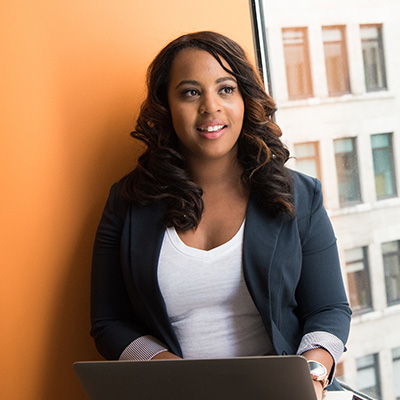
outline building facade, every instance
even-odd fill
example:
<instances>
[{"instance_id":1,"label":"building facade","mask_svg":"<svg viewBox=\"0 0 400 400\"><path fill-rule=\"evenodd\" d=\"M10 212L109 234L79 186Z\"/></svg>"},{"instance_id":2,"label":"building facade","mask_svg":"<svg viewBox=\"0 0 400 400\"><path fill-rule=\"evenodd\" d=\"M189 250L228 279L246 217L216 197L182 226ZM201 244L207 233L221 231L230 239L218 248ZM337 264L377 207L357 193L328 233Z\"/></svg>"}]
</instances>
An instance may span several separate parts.
<instances>
[{"instance_id":1,"label":"building facade","mask_svg":"<svg viewBox=\"0 0 400 400\"><path fill-rule=\"evenodd\" d=\"M378 399L400 399L400 124L400 0L323 0L304 0L300 2L289 0L263 0L265 34L269 57L270 87L278 108L277 121L283 132L283 139L294 156L289 166L321 179L325 205L331 218L337 236L343 275L353 314L350 338L337 373L346 383Z\"/></svg>"}]
</instances>

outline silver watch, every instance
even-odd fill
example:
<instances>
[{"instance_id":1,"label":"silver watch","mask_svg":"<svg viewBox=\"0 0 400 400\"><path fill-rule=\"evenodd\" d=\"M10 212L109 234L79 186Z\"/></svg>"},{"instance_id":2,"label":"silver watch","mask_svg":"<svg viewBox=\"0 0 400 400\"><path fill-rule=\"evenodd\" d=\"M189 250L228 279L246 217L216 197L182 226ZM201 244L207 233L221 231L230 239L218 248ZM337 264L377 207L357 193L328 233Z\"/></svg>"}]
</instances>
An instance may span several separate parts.
<instances>
[{"instance_id":1,"label":"silver watch","mask_svg":"<svg viewBox=\"0 0 400 400\"><path fill-rule=\"evenodd\" d=\"M308 364L310 371L311 376L313 381L317 381L321 383L321 384L324 390L328 384L328 372L325 366L319 362L312 360L308 360Z\"/></svg>"}]
</instances>

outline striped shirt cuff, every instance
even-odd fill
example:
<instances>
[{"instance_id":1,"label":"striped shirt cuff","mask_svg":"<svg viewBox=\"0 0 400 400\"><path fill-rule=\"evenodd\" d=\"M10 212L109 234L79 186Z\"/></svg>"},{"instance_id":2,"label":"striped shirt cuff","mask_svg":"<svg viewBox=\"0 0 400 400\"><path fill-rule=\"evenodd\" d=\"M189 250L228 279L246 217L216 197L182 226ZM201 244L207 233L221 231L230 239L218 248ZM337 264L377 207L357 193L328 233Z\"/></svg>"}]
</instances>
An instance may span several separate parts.
<instances>
[{"instance_id":1,"label":"striped shirt cuff","mask_svg":"<svg viewBox=\"0 0 400 400\"><path fill-rule=\"evenodd\" d=\"M168 351L164 344L152 336L148 335L139 337L129 344L120 355L119 360L125 360L146 361L150 360L158 354L164 351Z\"/></svg>"},{"instance_id":2,"label":"striped shirt cuff","mask_svg":"<svg viewBox=\"0 0 400 400\"><path fill-rule=\"evenodd\" d=\"M331 383L335 374L336 366L340 358L344 351L344 345L342 341L334 335L330 333L321 331L317 331L306 334L302 339L296 354L300 355L310 350L318 348L322 348L329 352L334 360L334 364L330 373L329 378L329 384Z\"/></svg>"}]
</instances>

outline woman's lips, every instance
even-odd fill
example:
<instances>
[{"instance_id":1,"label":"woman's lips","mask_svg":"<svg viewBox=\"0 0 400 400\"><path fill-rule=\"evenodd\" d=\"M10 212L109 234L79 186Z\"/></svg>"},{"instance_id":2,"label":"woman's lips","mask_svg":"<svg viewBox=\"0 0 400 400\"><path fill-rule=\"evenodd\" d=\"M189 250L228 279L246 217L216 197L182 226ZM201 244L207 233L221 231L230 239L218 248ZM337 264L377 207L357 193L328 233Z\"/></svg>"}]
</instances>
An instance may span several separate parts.
<instances>
[{"instance_id":1,"label":"woman's lips","mask_svg":"<svg viewBox=\"0 0 400 400\"><path fill-rule=\"evenodd\" d=\"M205 126L197 128L197 130L201 136L207 139L217 139L223 135L226 127L226 125L218 124L220 125Z\"/></svg>"}]
</instances>

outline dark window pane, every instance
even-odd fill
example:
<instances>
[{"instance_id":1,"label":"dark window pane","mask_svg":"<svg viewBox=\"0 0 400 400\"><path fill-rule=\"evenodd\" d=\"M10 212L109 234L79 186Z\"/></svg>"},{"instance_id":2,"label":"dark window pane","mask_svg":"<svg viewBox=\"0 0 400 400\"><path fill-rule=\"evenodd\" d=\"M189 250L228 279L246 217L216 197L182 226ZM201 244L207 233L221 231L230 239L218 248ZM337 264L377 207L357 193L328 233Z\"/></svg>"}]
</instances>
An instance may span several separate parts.
<instances>
[{"instance_id":1,"label":"dark window pane","mask_svg":"<svg viewBox=\"0 0 400 400\"><path fill-rule=\"evenodd\" d=\"M373 398L380 400L381 398L381 393L379 375L379 360L377 354L372 354L374 355L369 355L356 359L357 369L357 377L358 383L357 387L360 391Z\"/></svg>"},{"instance_id":2,"label":"dark window pane","mask_svg":"<svg viewBox=\"0 0 400 400\"><path fill-rule=\"evenodd\" d=\"M396 304L400 302L400 241L393 241L393 242L382 243L382 252L385 275L385 280L387 301L388 305Z\"/></svg>"},{"instance_id":3,"label":"dark window pane","mask_svg":"<svg viewBox=\"0 0 400 400\"><path fill-rule=\"evenodd\" d=\"M372 148L376 190L377 198L379 199L396 196L397 192L395 175L391 134L380 134L371 136L371 144Z\"/></svg>"},{"instance_id":4,"label":"dark window pane","mask_svg":"<svg viewBox=\"0 0 400 400\"><path fill-rule=\"evenodd\" d=\"M393 364L393 369L394 393L396 400L400 400L400 347L399 347L392 350Z\"/></svg>"},{"instance_id":5,"label":"dark window pane","mask_svg":"<svg viewBox=\"0 0 400 400\"><path fill-rule=\"evenodd\" d=\"M339 139L334 141L335 156L339 190L339 200L341 205L347 205L350 203L361 203L361 196L359 180L358 165L356 143L353 138L347 138L345 139Z\"/></svg>"},{"instance_id":6,"label":"dark window pane","mask_svg":"<svg viewBox=\"0 0 400 400\"><path fill-rule=\"evenodd\" d=\"M369 275L367 253L367 249L364 247L360 247L345 251L346 267L348 284L350 305L354 313L358 313L368 311L372 309L372 305L370 284Z\"/></svg>"},{"instance_id":7,"label":"dark window pane","mask_svg":"<svg viewBox=\"0 0 400 400\"><path fill-rule=\"evenodd\" d=\"M360 30L361 34L362 49L364 66L365 80L367 91L387 90L384 55L382 36L382 29L381 25L362 25Z\"/></svg>"}]
</instances>

